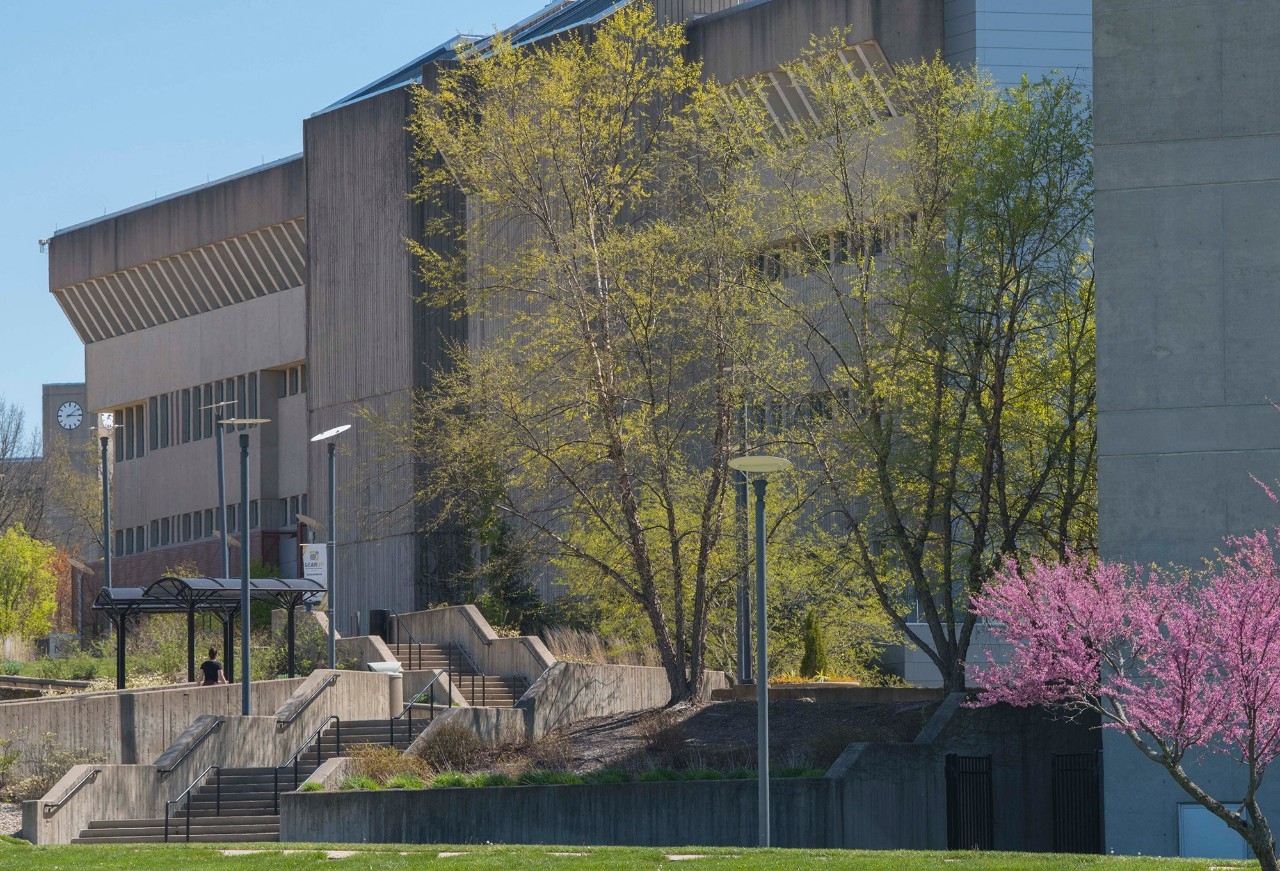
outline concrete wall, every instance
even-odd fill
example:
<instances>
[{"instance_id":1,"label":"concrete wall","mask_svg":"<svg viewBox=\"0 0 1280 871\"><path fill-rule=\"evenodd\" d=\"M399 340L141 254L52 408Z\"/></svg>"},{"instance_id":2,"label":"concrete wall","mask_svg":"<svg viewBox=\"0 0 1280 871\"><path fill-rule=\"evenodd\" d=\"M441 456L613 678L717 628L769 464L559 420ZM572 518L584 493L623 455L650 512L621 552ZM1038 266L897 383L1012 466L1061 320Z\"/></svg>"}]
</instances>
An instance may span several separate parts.
<instances>
[{"instance_id":1,"label":"concrete wall","mask_svg":"<svg viewBox=\"0 0 1280 871\"><path fill-rule=\"evenodd\" d=\"M391 790L374 792L313 792L284 794L281 806L281 840L300 842L332 841L340 831L344 840L375 843L526 843L573 845L622 844L652 846L712 845L749 846L757 843L757 783L750 780L468 789ZM842 847L837 782L822 778L774 781L770 786L774 841L777 846Z\"/></svg>"},{"instance_id":2,"label":"concrete wall","mask_svg":"<svg viewBox=\"0 0 1280 871\"><path fill-rule=\"evenodd\" d=\"M142 819L162 817L166 800L177 797L207 766L242 767L274 766L285 762L332 713L351 721L387 717L392 676L360 672L319 670L304 680L272 682L293 684L293 692L267 716L201 715L189 722L151 761L140 764L76 766L41 800L24 803L24 837L36 843L67 843L94 819ZM95 766L102 772L52 815L43 813L43 804L61 799L81 776ZM339 678L308 703L313 692L335 673ZM239 686L211 688L235 690L238 698ZM207 729L221 719L219 727L211 732Z\"/></svg>"},{"instance_id":3,"label":"concrete wall","mask_svg":"<svg viewBox=\"0 0 1280 871\"><path fill-rule=\"evenodd\" d=\"M1280 245L1280 91L1273 86L1280 73L1280 7L1268 0L1188 0L1174 4L1144 0L1094 0L1096 235L1100 549L1105 559L1197 566L1219 546L1223 537L1277 525L1280 513L1249 477L1272 483L1280 479L1280 415L1268 402L1276 396L1280 357L1274 326L1280 319ZM1139 756L1121 735L1106 733L1107 846L1119 853L1177 854L1177 804L1187 799L1160 768ZM1238 799L1243 786L1235 766L1216 755L1194 769L1216 795ZM1280 813L1280 787L1273 783L1263 789L1263 810Z\"/></svg>"},{"instance_id":4,"label":"concrete wall","mask_svg":"<svg viewBox=\"0 0 1280 871\"><path fill-rule=\"evenodd\" d=\"M241 711L241 687L237 684L208 687L188 686L79 694L0 704L0 735L24 734L35 736L48 732L57 734L59 743L104 756L110 764L132 764L154 760L201 714L233 717ZM256 711L275 711L305 682L301 677L289 680L251 682L251 704Z\"/></svg>"},{"instance_id":5,"label":"concrete wall","mask_svg":"<svg viewBox=\"0 0 1280 871\"><path fill-rule=\"evenodd\" d=\"M399 616L409 634L420 642L444 643L452 642L462 646L484 674L510 677L519 676L531 683L557 661L538 637L529 636L506 638L497 636L475 605L462 605L404 614ZM393 619L391 629L393 639L407 644L410 638L396 636L399 627Z\"/></svg>"},{"instance_id":6,"label":"concrete wall","mask_svg":"<svg viewBox=\"0 0 1280 871\"><path fill-rule=\"evenodd\" d=\"M531 739L536 739L561 726L587 718L660 707L670 702L670 687L664 669L647 667L559 662L541 676L517 703L517 708L532 709Z\"/></svg>"}]
</instances>

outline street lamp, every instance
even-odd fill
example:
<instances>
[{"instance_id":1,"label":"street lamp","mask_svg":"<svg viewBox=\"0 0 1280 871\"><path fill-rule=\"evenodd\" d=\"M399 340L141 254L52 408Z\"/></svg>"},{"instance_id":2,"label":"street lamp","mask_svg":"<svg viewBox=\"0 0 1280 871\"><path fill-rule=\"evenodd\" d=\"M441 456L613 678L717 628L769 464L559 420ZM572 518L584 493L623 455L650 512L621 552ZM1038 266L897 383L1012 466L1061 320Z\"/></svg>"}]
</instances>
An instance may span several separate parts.
<instances>
[{"instance_id":1,"label":"street lamp","mask_svg":"<svg viewBox=\"0 0 1280 871\"><path fill-rule=\"evenodd\" d=\"M115 428L113 412L100 413L98 430L101 449L101 459L103 503L103 538L104 584L107 589L112 588L111 555L111 538L112 534L110 508L109 457L109 447L112 434Z\"/></svg>"},{"instance_id":2,"label":"street lamp","mask_svg":"<svg viewBox=\"0 0 1280 871\"><path fill-rule=\"evenodd\" d=\"M222 408L229 405L234 406L236 400L227 400L200 407L200 411L213 410L215 417L214 423L218 482L219 521L222 545L223 578L229 578L230 574L225 487L223 436L223 425L229 422L222 419Z\"/></svg>"},{"instance_id":3,"label":"street lamp","mask_svg":"<svg viewBox=\"0 0 1280 871\"><path fill-rule=\"evenodd\" d=\"M768 746L768 684L766 610L765 494L768 474L790 468L793 464L785 458L758 455L730 459L729 466L740 473L757 475L752 482L755 495L755 534L757 603L757 666L756 670L758 718L758 804L759 846L768 847L770 843L769 767Z\"/></svg>"},{"instance_id":4,"label":"street lamp","mask_svg":"<svg viewBox=\"0 0 1280 871\"><path fill-rule=\"evenodd\" d=\"M241 503L240 518L243 540L240 548L241 556L241 636L242 704L242 714L247 717L251 714L250 691L250 635L251 625L250 602L250 543L249 454L249 432L241 432L240 437L240 469ZM227 426L234 425L253 426L268 423L270 419L260 418L231 418L220 423ZM225 508L224 510L224 554L226 549Z\"/></svg>"},{"instance_id":5,"label":"street lamp","mask_svg":"<svg viewBox=\"0 0 1280 871\"><path fill-rule=\"evenodd\" d=\"M328 667L332 669L336 668L336 621L338 612L336 590L336 514L335 510L336 494L336 443L332 440L352 427L349 423L327 430L310 438L311 442L327 442L329 501L328 527L327 580L326 586L328 598L329 618Z\"/></svg>"}]
</instances>

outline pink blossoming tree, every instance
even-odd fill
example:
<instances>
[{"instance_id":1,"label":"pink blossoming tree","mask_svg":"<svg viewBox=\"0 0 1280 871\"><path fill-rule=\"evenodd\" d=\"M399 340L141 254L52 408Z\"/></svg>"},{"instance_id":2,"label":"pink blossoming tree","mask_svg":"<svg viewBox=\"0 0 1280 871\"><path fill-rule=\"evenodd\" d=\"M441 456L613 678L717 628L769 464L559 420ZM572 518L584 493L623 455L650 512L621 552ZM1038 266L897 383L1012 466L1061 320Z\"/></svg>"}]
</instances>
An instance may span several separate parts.
<instances>
[{"instance_id":1,"label":"pink blossoming tree","mask_svg":"<svg viewBox=\"0 0 1280 871\"><path fill-rule=\"evenodd\" d=\"M1145 756L1163 767L1186 793L1247 840L1266 871L1278 871L1276 840L1256 798L1268 768L1280 752L1280 570L1267 533L1228 540L1225 552L1206 577L1193 579L1183 572L1151 570L1077 560L1063 564L1034 562L1022 571L1010 563L975 600L975 612L993 622L992 632L1013 647L1008 664L992 664L978 672L975 683L985 688L979 704L1041 705L1098 712L1105 727L1121 730ZM1248 773L1242 803L1227 805L1194 783L1185 766L1209 753L1227 754Z\"/></svg>"}]
</instances>

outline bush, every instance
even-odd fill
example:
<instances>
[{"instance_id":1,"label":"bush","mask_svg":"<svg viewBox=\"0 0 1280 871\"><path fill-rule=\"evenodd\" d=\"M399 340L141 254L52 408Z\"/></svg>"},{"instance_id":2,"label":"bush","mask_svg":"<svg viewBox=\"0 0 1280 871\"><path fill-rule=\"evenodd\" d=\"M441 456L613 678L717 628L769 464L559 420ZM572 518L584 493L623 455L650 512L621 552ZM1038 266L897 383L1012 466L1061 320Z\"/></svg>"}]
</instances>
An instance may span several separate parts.
<instances>
[{"instance_id":1,"label":"bush","mask_svg":"<svg viewBox=\"0 0 1280 871\"><path fill-rule=\"evenodd\" d=\"M533 770L521 774L515 781L521 785L582 785L583 778L571 772L561 771Z\"/></svg>"},{"instance_id":2,"label":"bush","mask_svg":"<svg viewBox=\"0 0 1280 871\"><path fill-rule=\"evenodd\" d=\"M517 784L517 781L506 775L501 773L477 774L471 778L471 785L481 787L489 787L512 786Z\"/></svg>"},{"instance_id":3,"label":"bush","mask_svg":"<svg viewBox=\"0 0 1280 871\"><path fill-rule=\"evenodd\" d=\"M632 778L628 772L620 769L603 769L598 771L589 773L583 776L583 782L590 784L604 784L627 783L631 782Z\"/></svg>"},{"instance_id":4,"label":"bush","mask_svg":"<svg viewBox=\"0 0 1280 871\"><path fill-rule=\"evenodd\" d=\"M352 775L345 778L342 782L339 788L342 790L379 790L383 787L379 782L370 777L361 775Z\"/></svg>"},{"instance_id":5,"label":"bush","mask_svg":"<svg viewBox=\"0 0 1280 871\"><path fill-rule=\"evenodd\" d=\"M429 766L419 757L405 754L391 747L365 744L349 746L346 751L350 761L350 773L354 776L365 776L384 784L390 785L391 779L399 775L407 775L419 780L430 777L433 773Z\"/></svg>"},{"instance_id":6,"label":"bush","mask_svg":"<svg viewBox=\"0 0 1280 871\"><path fill-rule=\"evenodd\" d=\"M5 745L0 747L0 752L6 760L18 753L9 763L6 770L21 769L25 775L4 784L3 791L7 800L17 802L41 798L75 765L105 763L106 755L90 753L78 748L66 748L58 742L56 733L46 732L32 740L24 732L18 734Z\"/></svg>"},{"instance_id":7,"label":"bush","mask_svg":"<svg viewBox=\"0 0 1280 871\"><path fill-rule=\"evenodd\" d=\"M429 785L433 788L464 787L473 785L470 779L466 774L454 771L447 771L439 774L434 777Z\"/></svg>"},{"instance_id":8,"label":"bush","mask_svg":"<svg viewBox=\"0 0 1280 871\"><path fill-rule=\"evenodd\" d=\"M395 774L385 782L386 788L393 789L421 789L425 786L422 779L411 774L405 773Z\"/></svg>"},{"instance_id":9,"label":"bush","mask_svg":"<svg viewBox=\"0 0 1280 871\"><path fill-rule=\"evenodd\" d=\"M324 784L316 781L309 781L302 784L299 791L306 792L316 792L325 790Z\"/></svg>"},{"instance_id":10,"label":"bush","mask_svg":"<svg viewBox=\"0 0 1280 871\"><path fill-rule=\"evenodd\" d=\"M638 775L636 779L639 782L651 782L674 781L682 779L680 773L668 768L662 767L658 767L643 772Z\"/></svg>"},{"instance_id":11,"label":"bush","mask_svg":"<svg viewBox=\"0 0 1280 871\"><path fill-rule=\"evenodd\" d=\"M23 667L23 663L13 660L5 660L0 663L0 674L8 676L15 676L21 674Z\"/></svg>"},{"instance_id":12,"label":"bush","mask_svg":"<svg viewBox=\"0 0 1280 871\"><path fill-rule=\"evenodd\" d=\"M470 771L478 765L486 749L484 742L466 727L456 723L441 723L428 729L417 752L420 759L436 771L457 772Z\"/></svg>"},{"instance_id":13,"label":"bush","mask_svg":"<svg viewBox=\"0 0 1280 871\"><path fill-rule=\"evenodd\" d=\"M829 669L826 651L816 610L810 609L806 615L803 625L803 635L804 653L800 668L801 675L806 678L813 679L818 675L827 673Z\"/></svg>"},{"instance_id":14,"label":"bush","mask_svg":"<svg viewBox=\"0 0 1280 871\"><path fill-rule=\"evenodd\" d=\"M821 777L825 775L824 770L806 766L793 766L778 769L771 771L770 778L789 778L812 777Z\"/></svg>"}]
</instances>

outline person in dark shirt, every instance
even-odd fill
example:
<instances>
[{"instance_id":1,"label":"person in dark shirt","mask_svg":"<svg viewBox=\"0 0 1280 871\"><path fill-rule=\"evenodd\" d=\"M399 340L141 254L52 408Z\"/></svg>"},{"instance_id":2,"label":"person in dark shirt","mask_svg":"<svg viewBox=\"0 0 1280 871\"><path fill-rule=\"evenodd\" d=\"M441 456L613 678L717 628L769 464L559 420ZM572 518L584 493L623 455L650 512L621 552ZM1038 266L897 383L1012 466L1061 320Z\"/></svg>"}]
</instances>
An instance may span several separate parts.
<instances>
[{"instance_id":1,"label":"person in dark shirt","mask_svg":"<svg viewBox=\"0 0 1280 871\"><path fill-rule=\"evenodd\" d=\"M217 648L210 648L208 652L209 658L200 665L203 677L202 686L211 686L227 683L223 670L222 664L217 659Z\"/></svg>"}]
</instances>

